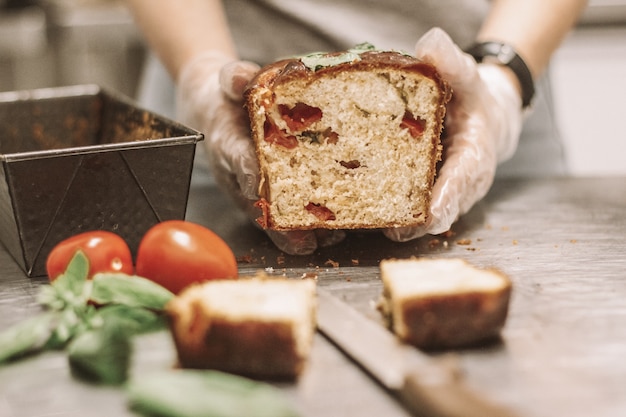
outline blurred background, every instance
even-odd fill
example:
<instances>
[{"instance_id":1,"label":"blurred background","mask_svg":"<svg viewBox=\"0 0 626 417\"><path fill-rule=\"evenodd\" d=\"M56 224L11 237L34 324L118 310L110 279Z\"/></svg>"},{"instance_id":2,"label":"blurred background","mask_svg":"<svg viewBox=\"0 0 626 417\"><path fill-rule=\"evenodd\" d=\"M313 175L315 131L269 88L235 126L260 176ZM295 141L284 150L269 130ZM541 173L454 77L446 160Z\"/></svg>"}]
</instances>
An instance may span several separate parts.
<instances>
[{"instance_id":1,"label":"blurred background","mask_svg":"<svg viewBox=\"0 0 626 417\"><path fill-rule=\"evenodd\" d=\"M133 97L137 95L146 54L142 39L122 1L110 0L0 0L0 91L6 91L77 84L95 83ZM569 164L573 174L579 176L626 175L626 134L624 128L626 117L626 0L590 0L588 8L578 25L555 56L551 69L555 96L556 114L568 151Z\"/></svg>"}]
</instances>

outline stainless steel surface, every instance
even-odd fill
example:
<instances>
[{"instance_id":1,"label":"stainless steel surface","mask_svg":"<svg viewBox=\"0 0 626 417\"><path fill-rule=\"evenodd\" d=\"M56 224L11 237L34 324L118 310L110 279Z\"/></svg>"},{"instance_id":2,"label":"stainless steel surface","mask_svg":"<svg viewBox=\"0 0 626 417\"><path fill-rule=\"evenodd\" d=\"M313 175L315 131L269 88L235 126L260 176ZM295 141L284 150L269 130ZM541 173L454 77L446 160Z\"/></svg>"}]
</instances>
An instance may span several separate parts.
<instances>
[{"instance_id":1,"label":"stainless steel surface","mask_svg":"<svg viewBox=\"0 0 626 417\"><path fill-rule=\"evenodd\" d=\"M40 53L47 47L46 26L46 20L45 15L39 7L28 7L15 10L4 10L0 9L0 58L13 57L24 57L36 55Z\"/></svg>"},{"instance_id":2,"label":"stainless steel surface","mask_svg":"<svg viewBox=\"0 0 626 417\"><path fill-rule=\"evenodd\" d=\"M143 40L124 1L116 0L38 0L47 16L49 38L54 57L55 82L59 85L94 83L122 92L134 98L143 66L145 48Z\"/></svg>"},{"instance_id":3,"label":"stainless steel surface","mask_svg":"<svg viewBox=\"0 0 626 417\"><path fill-rule=\"evenodd\" d=\"M604 25L617 24L622 25L626 24L626 0L589 0L588 5L580 20L581 24L596 25Z\"/></svg>"},{"instance_id":4,"label":"stainless steel surface","mask_svg":"<svg viewBox=\"0 0 626 417\"><path fill-rule=\"evenodd\" d=\"M22 7L0 8L0 91L5 91L93 83L121 92L129 96L135 96L145 56L145 45L124 2L119 0L31 0Z\"/></svg>"},{"instance_id":5,"label":"stainless steel surface","mask_svg":"<svg viewBox=\"0 0 626 417\"><path fill-rule=\"evenodd\" d=\"M319 331L335 344L376 379L386 388L393 390L400 390L405 381L408 365L408 356L411 348L403 344L391 334L379 323L366 317L324 288L318 288L318 302L317 325ZM424 356L420 356L420 362L428 361ZM452 369L445 369L451 373Z\"/></svg>"},{"instance_id":6,"label":"stainless steel surface","mask_svg":"<svg viewBox=\"0 0 626 417\"><path fill-rule=\"evenodd\" d=\"M324 288L318 288L318 305L317 324L319 331L335 344L389 391L395 395L416 415L426 417L514 417L513 413L473 390L468 389L463 378L451 361L445 358L434 358L422 353L410 346L402 343L379 323L368 318Z\"/></svg>"},{"instance_id":7,"label":"stainless steel surface","mask_svg":"<svg viewBox=\"0 0 626 417\"><path fill-rule=\"evenodd\" d=\"M439 238L438 245L431 236L402 244L390 242L377 233L351 233L343 244L303 257L286 256L275 249L262 232L250 224L208 180L201 169L194 171L187 219L210 226L233 246L244 275L262 268L280 276L317 278L318 284L344 299L364 315L375 320L379 317L373 305L382 291L377 264L382 258L416 256L441 257L461 257L480 266L497 266L510 275L514 285L509 316L500 342L480 348L455 351L459 369L469 387L526 417L623 417L626 413L626 363L626 237L626 178L567 179L496 182L488 196L454 226L455 236ZM85 385L71 378L63 352L55 352L0 368L0 417L128 415L123 394L116 390ZM282 387L300 405L305 416L408 416L406 409L324 338L317 336L308 367L297 384L286 384ZM36 290L45 280L27 278L6 252L0 249L0 329L37 313ZM165 333L141 339L136 348L134 372L144 372L174 365L173 346Z\"/></svg>"},{"instance_id":8,"label":"stainless steel surface","mask_svg":"<svg viewBox=\"0 0 626 417\"><path fill-rule=\"evenodd\" d=\"M46 16L42 9L36 6L22 8L0 9L0 91L7 91L22 88L31 88L49 85L54 81L53 66L53 57L50 50L50 43L48 38Z\"/></svg>"}]
</instances>

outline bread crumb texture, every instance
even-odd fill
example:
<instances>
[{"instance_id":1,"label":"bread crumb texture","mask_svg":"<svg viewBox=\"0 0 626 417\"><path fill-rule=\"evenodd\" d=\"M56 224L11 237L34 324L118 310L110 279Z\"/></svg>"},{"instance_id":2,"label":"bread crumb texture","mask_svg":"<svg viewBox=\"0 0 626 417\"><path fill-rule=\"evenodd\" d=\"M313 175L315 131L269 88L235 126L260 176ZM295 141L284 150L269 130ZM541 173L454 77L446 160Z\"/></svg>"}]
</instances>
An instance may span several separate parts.
<instances>
[{"instance_id":1,"label":"bread crumb texture","mask_svg":"<svg viewBox=\"0 0 626 417\"><path fill-rule=\"evenodd\" d=\"M402 340L424 349L442 349L464 347L478 344L497 338L506 321L512 285L510 279L503 273L495 269L486 269L478 268L461 259L424 259L412 258L401 260L396 259L384 260L380 263L381 278L383 283L383 296L380 304L381 310L395 334Z\"/></svg>"},{"instance_id":2,"label":"bread crumb texture","mask_svg":"<svg viewBox=\"0 0 626 417\"><path fill-rule=\"evenodd\" d=\"M215 369L253 377L289 379L297 377L304 367L312 345L315 326L315 282L311 280L299 280L283 278L271 278L260 272L256 277L243 277L237 280L224 280L212 281L189 287L167 305L167 310L180 364L184 367Z\"/></svg>"},{"instance_id":3,"label":"bread crumb texture","mask_svg":"<svg viewBox=\"0 0 626 417\"><path fill-rule=\"evenodd\" d=\"M425 222L429 208L436 163L441 151L439 139L447 95L438 80L416 71L407 71L391 66L346 67L320 72L308 76L290 77L285 81L253 89L248 104L252 109L251 120L262 177L260 195L266 204L267 226L279 230L321 228L373 228L417 225Z\"/></svg>"}]
</instances>

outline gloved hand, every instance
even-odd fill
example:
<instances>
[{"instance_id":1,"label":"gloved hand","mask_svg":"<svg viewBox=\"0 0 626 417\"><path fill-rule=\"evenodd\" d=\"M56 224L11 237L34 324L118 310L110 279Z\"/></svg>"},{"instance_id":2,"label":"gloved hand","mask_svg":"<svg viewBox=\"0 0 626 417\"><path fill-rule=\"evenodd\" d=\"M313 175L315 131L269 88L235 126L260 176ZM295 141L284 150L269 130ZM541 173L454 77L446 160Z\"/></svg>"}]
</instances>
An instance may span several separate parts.
<instances>
[{"instance_id":1,"label":"gloved hand","mask_svg":"<svg viewBox=\"0 0 626 417\"><path fill-rule=\"evenodd\" d=\"M248 120L244 110L242 93L246 85L259 69L258 65L250 62L234 60L218 52L209 51L199 56L185 65L177 80L177 100L178 118L184 123L201 131L205 136L204 144L206 148L210 166L217 183L234 199L253 221L261 215L260 209L253 206L258 199L259 170L253 143L250 137ZM319 247L331 245L340 242L345 236L345 232L324 230L283 232L266 230L267 234L277 247L286 253L302 255L312 253Z\"/></svg>"},{"instance_id":2,"label":"gloved hand","mask_svg":"<svg viewBox=\"0 0 626 417\"><path fill-rule=\"evenodd\" d=\"M516 150L523 120L521 97L503 69L493 64L477 64L473 58L458 47L443 30L434 27L416 43L416 57L433 64L452 87L452 101L448 104L445 122L445 136L442 141L444 147L443 162L433 188L430 218L424 226L387 229L383 233L393 241L407 241L428 234L438 234L447 231L456 220L487 194L494 180L497 165L511 157Z\"/></svg>"}]
</instances>

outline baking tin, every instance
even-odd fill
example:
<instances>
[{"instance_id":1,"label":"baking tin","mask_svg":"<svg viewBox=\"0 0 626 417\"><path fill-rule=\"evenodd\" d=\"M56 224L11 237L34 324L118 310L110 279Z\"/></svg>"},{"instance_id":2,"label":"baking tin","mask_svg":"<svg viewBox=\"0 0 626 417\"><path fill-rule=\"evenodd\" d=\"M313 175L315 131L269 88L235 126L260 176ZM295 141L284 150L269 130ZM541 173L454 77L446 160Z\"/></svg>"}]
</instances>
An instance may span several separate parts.
<instances>
[{"instance_id":1,"label":"baking tin","mask_svg":"<svg viewBox=\"0 0 626 417\"><path fill-rule=\"evenodd\" d=\"M65 87L0 93L0 240L29 277L46 275L45 264L48 253L61 240L78 233L91 230L109 230L122 236L135 254L141 238L149 228L158 222L171 219L184 219L196 145L204 137L199 132L139 107L131 100L92 84Z\"/></svg>"}]
</instances>

